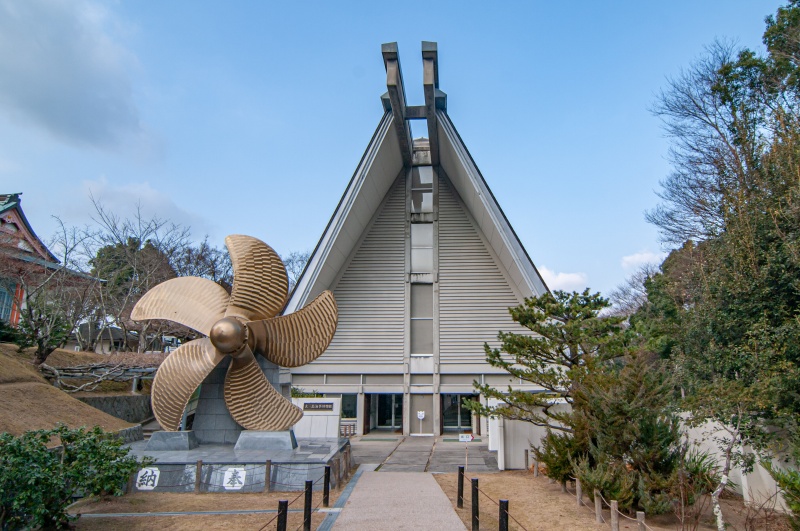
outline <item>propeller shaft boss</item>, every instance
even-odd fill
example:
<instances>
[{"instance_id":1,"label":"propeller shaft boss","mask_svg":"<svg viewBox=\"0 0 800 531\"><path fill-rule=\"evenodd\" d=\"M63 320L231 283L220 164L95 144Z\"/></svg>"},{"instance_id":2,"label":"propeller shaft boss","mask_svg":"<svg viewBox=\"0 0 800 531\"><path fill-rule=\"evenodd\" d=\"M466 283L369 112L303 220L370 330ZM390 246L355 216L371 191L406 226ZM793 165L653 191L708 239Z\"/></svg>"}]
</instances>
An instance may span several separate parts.
<instances>
[{"instance_id":1,"label":"propeller shaft boss","mask_svg":"<svg viewBox=\"0 0 800 531\"><path fill-rule=\"evenodd\" d=\"M226 317L216 322L211 329L209 337L213 345L219 352L232 355L238 352L245 346L247 339L247 327L237 319L232 317Z\"/></svg>"}]
</instances>

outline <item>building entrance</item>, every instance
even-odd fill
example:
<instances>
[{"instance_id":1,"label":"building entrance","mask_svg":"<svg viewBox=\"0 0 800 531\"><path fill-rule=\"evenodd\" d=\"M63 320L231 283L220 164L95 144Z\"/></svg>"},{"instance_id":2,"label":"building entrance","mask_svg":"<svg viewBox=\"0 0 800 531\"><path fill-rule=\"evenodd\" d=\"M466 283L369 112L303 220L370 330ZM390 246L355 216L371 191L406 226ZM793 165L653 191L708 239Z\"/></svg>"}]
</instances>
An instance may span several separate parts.
<instances>
[{"instance_id":1,"label":"building entrance","mask_svg":"<svg viewBox=\"0 0 800 531\"><path fill-rule=\"evenodd\" d=\"M443 429L449 431L467 431L472 430L472 412L464 406L463 399L477 399L477 395L459 394L442 394L442 407Z\"/></svg>"},{"instance_id":2,"label":"building entrance","mask_svg":"<svg viewBox=\"0 0 800 531\"><path fill-rule=\"evenodd\" d=\"M371 414L372 426L381 429L402 429L403 415L403 394L378 394L372 396L370 401L372 408Z\"/></svg>"}]
</instances>

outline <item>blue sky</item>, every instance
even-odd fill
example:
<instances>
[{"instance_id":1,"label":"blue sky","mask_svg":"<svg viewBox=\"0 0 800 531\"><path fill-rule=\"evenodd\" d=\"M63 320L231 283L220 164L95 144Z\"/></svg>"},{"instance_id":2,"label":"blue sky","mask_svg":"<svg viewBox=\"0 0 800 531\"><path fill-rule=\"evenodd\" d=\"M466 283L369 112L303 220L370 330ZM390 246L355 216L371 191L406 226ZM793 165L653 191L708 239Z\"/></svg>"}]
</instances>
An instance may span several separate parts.
<instances>
[{"instance_id":1,"label":"blue sky","mask_svg":"<svg viewBox=\"0 0 800 531\"><path fill-rule=\"evenodd\" d=\"M196 239L206 235L219 247L226 234L245 233L261 238L283 253L314 248L383 113L379 96L386 90L380 43L398 41L409 104L423 104L420 41L438 41L441 89L447 93L449 114L521 240L552 288L612 290L643 261L662 254L655 228L645 223L643 212L657 204L658 181L668 174L667 141L649 109L666 80L691 64L715 38L727 38L760 51L765 17L783 3L770 1L576 2L456 2L270 2L35 0L0 0L0 192L23 192L23 207L36 232L45 240L57 228L52 215L77 226L90 220L89 192L122 215L129 215L139 202L145 211L190 226Z\"/></svg>"}]
</instances>

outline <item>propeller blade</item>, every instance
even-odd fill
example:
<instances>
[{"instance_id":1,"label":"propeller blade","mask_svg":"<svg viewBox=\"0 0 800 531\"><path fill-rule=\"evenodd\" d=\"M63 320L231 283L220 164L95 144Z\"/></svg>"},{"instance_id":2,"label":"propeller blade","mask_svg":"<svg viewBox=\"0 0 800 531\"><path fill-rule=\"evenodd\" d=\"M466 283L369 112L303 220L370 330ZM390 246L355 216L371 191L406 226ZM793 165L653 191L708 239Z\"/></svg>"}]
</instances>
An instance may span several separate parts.
<instances>
[{"instance_id":1,"label":"propeller blade","mask_svg":"<svg viewBox=\"0 0 800 531\"><path fill-rule=\"evenodd\" d=\"M212 326L224 316L230 297L224 288L210 280L196 277L179 277L164 282L149 290L136 304L131 314L133 320L161 319L173 321L193 329L208 336Z\"/></svg>"},{"instance_id":2,"label":"propeller blade","mask_svg":"<svg viewBox=\"0 0 800 531\"><path fill-rule=\"evenodd\" d=\"M249 347L245 347L242 353L233 357L226 376L224 388L225 400L229 411L234 420L246 429L265 431L278 431L288 429L302 418L302 411L276 391L266 378Z\"/></svg>"},{"instance_id":3,"label":"propeller blade","mask_svg":"<svg viewBox=\"0 0 800 531\"><path fill-rule=\"evenodd\" d=\"M318 358L329 345L336 331L338 319L338 312L336 302L332 293L326 290L309 304L300 310L288 315L265 320L253 321L247 323L253 334L255 351L264 356L270 361L282 367L296 367L304 365Z\"/></svg>"},{"instance_id":4,"label":"propeller blade","mask_svg":"<svg viewBox=\"0 0 800 531\"><path fill-rule=\"evenodd\" d=\"M225 316L241 317L246 320L264 319L274 317L284 306L288 293L288 279L285 267L277 253L265 243L253 237L241 235L227 236L225 242L230 254L234 273L233 289Z\"/></svg>"},{"instance_id":5,"label":"propeller blade","mask_svg":"<svg viewBox=\"0 0 800 531\"><path fill-rule=\"evenodd\" d=\"M181 346L170 354L164 361L159 368L154 379L151 394L153 411L160 425L167 431L177 431L180 425L184 411L192 394L205 378L224 357L213 346L208 338L203 338L192 341Z\"/></svg>"}]
</instances>

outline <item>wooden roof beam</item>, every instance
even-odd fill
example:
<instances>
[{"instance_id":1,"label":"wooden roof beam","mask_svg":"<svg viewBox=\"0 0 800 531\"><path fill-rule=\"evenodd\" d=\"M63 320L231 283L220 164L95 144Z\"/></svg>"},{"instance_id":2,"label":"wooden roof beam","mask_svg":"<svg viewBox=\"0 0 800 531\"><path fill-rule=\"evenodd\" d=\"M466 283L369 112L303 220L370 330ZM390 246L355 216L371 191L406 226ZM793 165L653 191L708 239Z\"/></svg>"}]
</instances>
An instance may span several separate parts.
<instances>
[{"instance_id":1,"label":"wooden roof beam","mask_svg":"<svg viewBox=\"0 0 800 531\"><path fill-rule=\"evenodd\" d=\"M411 167L412 161L412 146L410 129L406 120L406 97L404 88L397 42L382 44L382 53L387 75L387 87L392 110L394 117L394 126L397 133L403 163L406 168Z\"/></svg>"}]
</instances>

